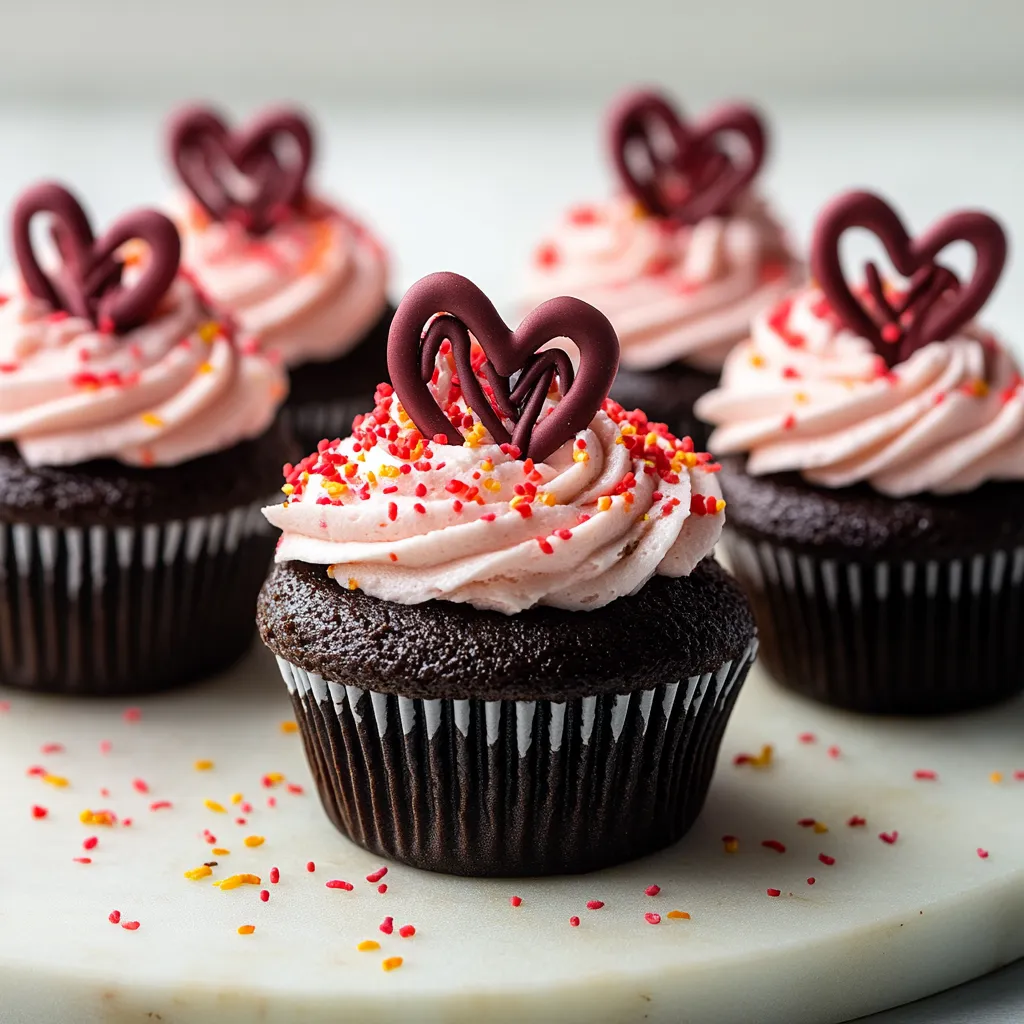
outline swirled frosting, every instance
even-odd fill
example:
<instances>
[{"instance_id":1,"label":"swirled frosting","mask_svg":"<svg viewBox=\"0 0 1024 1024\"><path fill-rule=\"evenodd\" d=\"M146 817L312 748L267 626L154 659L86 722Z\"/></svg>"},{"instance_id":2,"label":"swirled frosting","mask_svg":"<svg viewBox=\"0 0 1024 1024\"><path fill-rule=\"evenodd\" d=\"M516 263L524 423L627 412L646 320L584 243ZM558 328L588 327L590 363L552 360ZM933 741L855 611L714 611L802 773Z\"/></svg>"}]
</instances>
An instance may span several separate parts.
<instances>
[{"instance_id":1,"label":"swirled frosting","mask_svg":"<svg viewBox=\"0 0 1024 1024\"><path fill-rule=\"evenodd\" d=\"M820 291L812 287L796 293L754 320L751 337L732 351L726 362L720 387L699 399L695 412L716 427L709 444L720 454L748 453L747 472L754 475L797 470L811 483L838 488L865 481L882 494L898 497L922 492L953 493L971 490L987 481L1024 479L1024 390L1014 358L989 335L972 325L947 341L930 343L890 370L868 340L843 328Z\"/></svg>"},{"instance_id":2,"label":"swirled frosting","mask_svg":"<svg viewBox=\"0 0 1024 1024\"><path fill-rule=\"evenodd\" d=\"M583 206L570 209L552 234L537 248L527 290L528 306L553 295L571 294L596 306L609 317L620 339L622 365L632 369L651 369L682 361L705 370L718 370L731 346L744 337L755 314L778 299L802 279L801 265L789 252L782 231L762 201L748 192L737 202L731 215L708 217L691 227L646 215L630 197L618 197L602 205Z\"/></svg>"},{"instance_id":3,"label":"swirled frosting","mask_svg":"<svg viewBox=\"0 0 1024 1024\"><path fill-rule=\"evenodd\" d=\"M286 218L268 233L250 237L239 223L213 221L192 199L186 199L179 221L183 245L183 265L189 269L215 306L233 316L243 334L255 338L263 351L279 353L287 366L331 360L347 353L362 339L385 311L388 268L386 253L374 236L360 223L339 209L308 199L303 212Z\"/></svg>"},{"instance_id":4,"label":"swirled frosting","mask_svg":"<svg viewBox=\"0 0 1024 1024\"><path fill-rule=\"evenodd\" d=\"M637 411L629 413L608 400L589 426L542 463L519 459L513 446L493 444L480 422L469 413L456 383L450 345L443 343L432 388L446 411L461 410L468 433L464 446L454 446L424 439L410 422L389 385L380 385L375 411L357 419L352 436L329 443L295 467L286 467L285 503L263 510L269 521L283 531L276 558L324 565L339 584L391 602L414 604L441 599L512 614L539 604L574 610L594 609L639 590L653 575L683 576L712 550L721 532L724 508L710 455L693 452L689 439L678 439Z\"/></svg>"},{"instance_id":5,"label":"swirled frosting","mask_svg":"<svg viewBox=\"0 0 1024 1024\"><path fill-rule=\"evenodd\" d=\"M52 310L47 303L18 288L0 298L0 439L13 440L29 465L71 465L109 457L130 465L165 466L181 463L261 435L270 425L288 390L285 374L276 362L234 343L230 328L212 317L191 283L179 276L148 323L120 335L101 333L90 321ZM127 268L124 280L130 281L134 269Z\"/></svg>"}]
</instances>

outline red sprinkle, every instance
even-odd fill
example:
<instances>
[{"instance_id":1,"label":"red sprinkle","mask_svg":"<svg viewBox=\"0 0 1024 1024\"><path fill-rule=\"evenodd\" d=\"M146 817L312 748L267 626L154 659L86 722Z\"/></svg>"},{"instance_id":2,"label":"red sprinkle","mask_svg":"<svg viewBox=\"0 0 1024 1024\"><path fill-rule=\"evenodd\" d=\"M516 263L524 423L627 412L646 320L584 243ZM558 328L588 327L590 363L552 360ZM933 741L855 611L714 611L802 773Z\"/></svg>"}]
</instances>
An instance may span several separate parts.
<instances>
[{"instance_id":1,"label":"red sprinkle","mask_svg":"<svg viewBox=\"0 0 1024 1024\"><path fill-rule=\"evenodd\" d=\"M814 885L816 881L815 877L812 876L807 878L807 884L810 885Z\"/></svg>"},{"instance_id":2,"label":"red sprinkle","mask_svg":"<svg viewBox=\"0 0 1024 1024\"><path fill-rule=\"evenodd\" d=\"M338 889L346 891L352 891L354 888L353 884L343 880L335 879L334 880L330 880L325 883L326 887L330 889Z\"/></svg>"},{"instance_id":3,"label":"red sprinkle","mask_svg":"<svg viewBox=\"0 0 1024 1024\"><path fill-rule=\"evenodd\" d=\"M786 852L786 847L782 842L772 839L762 841L761 846L773 850L776 852L781 854Z\"/></svg>"},{"instance_id":4,"label":"red sprinkle","mask_svg":"<svg viewBox=\"0 0 1024 1024\"><path fill-rule=\"evenodd\" d=\"M516 895L514 895L509 898L510 905L515 908L521 906L523 901L522 898Z\"/></svg>"},{"instance_id":5,"label":"red sprinkle","mask_svg":"<svg viewBox=\"0 0 1024 1024\"><path fill-rule=\"evenodd\" d=\"M268 902L270 898L270 894L269 891L264 889L260 891L259 897L262 902Z\"/></svg>"},{"instance_id":6,"label":"red sprinkle","mask_svg":"<svg viewBox=\"0 0 1024 1024\"><path fill-rule=\"evenodd\" d=\"M140 922L136 921L132 921L130 922L126 922L121 925L123 929L131 931L137 931L140 927Z\"/></svg>"},{"instance_id":7,"label":"red sprinkle","mask_svg":"<svg viewBox=\"0 0 1024 1024\"><path fill-rule=\"evenodd\" d=\"M936 771L928 769L919 769L914 771L914 778L917 780L922 780L933 781L937 780L938 776Z\"/></svg>"},{"instance_id":8,"label":"red sprinkle","mask_svg":"<svg viewBox=\"0 0 1024 1024\"><path fill-rule=\"evenodd\" d=\"M781 425L783 430L790 430L796 428L796 419L795 415L791 413L785 417Z\"/></svg>"},{"instance_id":9,"label":"red sprinkle","mask_svg":"<svg viewBox=\"0 0 1024 1024\"><path fill-rule=\"evenodd\" d=\"M416 930L414 926L410 924L401 927L399 930L400 937L407 938L414 936L416 934Z\"/></svg>"},{"instance_id":10,"label":"red sprinkle","mask_svg":"<svg viewBox=\"0 0 1024 1024\"><path fill-rule=\"evenodd\" d=\"M812 818L803 818L798 820L797 824L801 827L807 828L808 827L813 827L816 823L816 819Z\"/></svg>"},{"instance_id":11,"label":"red sprinkle","mask_svg":"<svg viewBox=\"0 0 1024 1024\"><path fill-rule=\"evenodd\" d=\"M32 817L36 819L45 819L48 815L48 809L39 805L34 805L31 810Z\"/></svg>"},{"instance_id":12,"label":"red sprinkle","mask_svg":"<svg viewBox=\"0 0 1024 1024\"><path fill-rule=\"evenodd\" d=\"M123 713L123 718L126 723L138 723L142 718L142 711L137 707L129 707Z\"/></svg>"},{"instance_id":13,"label":"red sprinkle","mask_svg":"<svg viewBox=\"0 0 1024 1024\"><path fill-rule=\"evenodd\" d=\"M64 746L59 743L47 743L42 746L41 753L45 755L61 753L65 750Z\"/></svg>"},{"instance_id":14,"label":"red sprinkle","mask_svg":"<svg viewBox=\"0 0 1024 1024\"><path fill-rule=\"evenodd\" d=\"M580 918L577 916L573 916L569 918L569 923L571 927L579 927L580 923Z\"/></svg>"},{"instance_id":15,"label":"red sprinkle","mask_svg":"<svg viewBox=\"0 0 1024 1024\"><path fill-rule=\"evenodd\" d=\"M157 811L165 809L169 809L173 806L170 800L162 800L151 803L150 808L151 811Z\"/></svg>"},{"instance_id":16,"label":"red sprinkle","mask_svg":"<svg viewBox=\"0 0 1024 1024\"><path fill-rule=\"evenodd\" d=\"M598 910L604 907L604 902L599 900L588 900L585 907L589 910Z\"/></svg>"},{"instance_id":17,"label":"red sprinkle","mask_svg":"<svg viewBox=\"0 0 1024 1024\"><path fill-rule=\"evenodd\" d=\"M276 867L272 867L269 874L269 879L272 884L277 884L280 880L280 870Z\"/></svg>"},{"instance_id":18,"label":"red sprinkle","mask_svg":"<svg viewBox=\"0 0 1024 1024\"><path fill-rule=\"evenodd\" d=\"M817 856L820 862L827 866L831 866L835 864L835 857L822 853Z\"/></svg>"},{"instance_id":19,"label":"red sprinkle","mask_svg":"<svg viewBox=\"0 0 1024 1024\"><path fill-rule=\"evenodd\" d=\"M107 740L104 740L100 742L99 748L102 755L108 755L112 751L113 745L111 741Z\"/></svg>"},{"instance_id":20,"label":"red sprinkle","mask_svg":"<svg viewBox=\"0 0 1024 1024\"><path fill-rule=\"evenodd\" d=\"M798 737L799 742L806 744L815 743L817 738L815 734L810 732L800 733Z\"/></svg>"},{"instance_id":21,"label":"red sprinkle","mask_svg":"<svg viewBox=\"0 0 1024 1024\"><path fill-rule=\"evenodd\" d=\"M898 832L894 830L888 833L885 832L879 833L879 838L884 842L890 845L894 844L897 840L898 836Z\"/></svg>"},{"instance_id":22,"label":"red sprinkle","mask_svg":"<svg viewBox=\"0 0 1024 1024\"><path fill-rule=\"evenodd\" d=\"M110 913L108 917L109 922L116 925L120 923L121 917L120 911L115 910Z\"/></svg>"},{"instance_id":23,"label":"red sprinkle","mask_svg":"<svg viewBox=\"0 0 1024 1024\"><path fill-rule=\"evenodd\" d=\"M143 779L135 778L132 783L133 788L138 792L142 794L149 794L149 789L148 785Z\"/></svg>"},{"instance_id":24,"label":"red sprinkle","mask_svg":"<svg viewBox=\"0 0 1024 1024\"><path fill-rule=\"evenodd\" d=\"M377 892L380 894L384 894L388 891L388 887L387 883L381 883L377 888Z\"/></svg>"},{"instance_id":25,"label":"red sprinkle","mask_svg":"<svg viewBox=\"0 0 1024 1024\"><path fill-rule=\"evenodd\" d=\"M979 847L976 851L978 857L982 859L988 859L989 855L988 851L984 849Z\"/></svg>"},{"instance_id":26,"label":"red sprinkle","mask_svg":"<svg viewBox=\"0 0 1024 1024\"><path fill-rule=\"evenodd\" d=\"M389 916L384 918L383 922L379 926L379 930L383 933L388 935L392 934L394 929L392 916Z\"/></svg>"},{"instance_id":27,"label":"red sprinkle","mask_svg":"<svg viewBox=\"0 0 1024 1024\"><path fill-rule=\"evenodd\" d=\"M653 884L645 889L645 895L652 897L658 895L660 892L660 886Z\"/></svg>"},{"instance_id":28,"label":"red sprinkle","mask_svg":"<svg viewBox=\"0 0 1024 1024\"><path fill-rule=\"evenodd\" d=\"M316 869L314 861L309 861L306 865L307 872L313 873Z\"/></svg>"},{"instance_id":29,"label":"red sprinkle","mask_svg":"<svg viewBox=\"0 0 1024 1024\"><path fill-rule=\"evenodd\" d=\"M393 501L388 504L387 516L389 520L394 521L397 519L398 511L398 505Z\"/></svg>"},{"instance_id":30,"label":"red sprinkle","mask_svg":"<svg viewBox=\"0 0 1024 1024\"><path fill-rule=\"evenodd\" d=\"M769 888L765 891L769 897L779 897L781 894L781 890L774 888Z\"/></svg>"},{"instance_id":31,"label":"red sprinkle","mask_svg":"<svg viewBox=\"0 0 1024 1024\"><path fill-rule=\"evenodd\" d=\"M96 848L99 841L97 836L90 836L83 841L83 848L90 851Z\"/></svg>"},{"instance_id":32,"label":"red sprinkle","mask_svg":"<svg viewBox=\"0 0 1024 1024\"><path fill-rule=\"evenodd\" d=\"M366 876L366 881L372 883L378 883L388 872L388 868L384 866Z\"/></svg>"},{"instance_id":33,"label":"red sprinkle","mask_svg":"<svg viewBox=\"0 0 1024 1024\"><path fill-rule=\"evenodd\" d=\"M645 912L644 917L646 922L652 925L660 924L661 920L660 914L653 912Z\"/></svg>"},{"instance_id":34,"label":"red sprinkle","mask_svg":"<svg viewBox=\"0 0 1024 1024\"><path fill-rule=\"evenodd\" d=\"M848 827L857 827L864 826L868 823L865 818L854 814L847 822Z\"/></svg>"},{"instance_id":35,"label":"red sprinkle","mask_svg":"<svg viewBox=\"0 0 1024 1024\"><path fill-rule=\"evenodd\" d=\"M827 753L830 758L837 759L840 757L841 753L839 746L829 746Z\"/></svg>"},{"instance_id":36,"label":"red sprinkle","mask_svg":"<svg viewBox=\"0 0 1024 1024\"><path fill-rule=\"evenodd\" d=\"M87 865L92 863L92 859L88 857L77 857L72 859L74 862Z\"/></svg>"}]
</instances>

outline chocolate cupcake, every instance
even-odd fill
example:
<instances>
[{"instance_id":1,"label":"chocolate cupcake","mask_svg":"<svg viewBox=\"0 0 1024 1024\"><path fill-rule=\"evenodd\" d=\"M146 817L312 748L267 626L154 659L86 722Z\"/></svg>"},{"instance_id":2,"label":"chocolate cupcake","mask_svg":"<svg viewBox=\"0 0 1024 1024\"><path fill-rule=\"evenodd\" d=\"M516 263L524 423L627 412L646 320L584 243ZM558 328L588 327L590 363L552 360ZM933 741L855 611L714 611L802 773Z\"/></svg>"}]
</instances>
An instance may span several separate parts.
<instances>
[{"instance_id":1,"label":"chocolate cupcake","mask_svg":"<svg viewBox=\"0 0 1024 1024\"><path fill-rule=\"evenodd\" d=\"M239 657L252 639L252 608L274 544L259 509L275 489L275 468L294 448L275 413L287 390L283 371L266 358L240 351L227 325L213 317L189 282L179 274L180 241L173 223L157 211L139 210L122 218L98 241L76 199L57 184L40 184L23 194L13 212L13 240L21 277L0 301L0 683L41 691L83 695L118 695L163 689L221 669ZM39 214L50 217L57 260L39 261L29 229Z\"/></svg>"},{"instance_id":2,"label":"chocolate cupcake","mask_svg":"<svg viewBox=\"0 0 1024 1024\"><path fill-rule=\"evenodd\" d=\"M534 875L592 870L652 852L683 836L704 803L723 729L757 646L752 618L742 592L710 556L724 519L713 462L665 429L605 398L618 360L614 330L598 311L575 299L557 298L534 311L513 334L474 285L454 274L434 274L413 286L397 312L388 343L392 386L380 385L376 406L339 445L325 444L288 474L288 501L266 514L283 532L275 568L259 599L259 628L288 685L324 808L337 828L367 849L423 868L467 875ZM537 349L560 336L572 339L581 354L577 374L563 349Z\"/></svg>"},{"instance_id":3,"label":"chocolate cupcake","mask_svg":"<svg viewBox=\"0 0 1024 1024\"><path fill-rule=\"evenodd\" d=\"M919 239L909 238L896 213L878 196L856 191L836 199L820 216L813 241L812 270L817 283L794 294L754 321L752 336L728 357L721 388L700 399L698 413L717 425L711 444L726 456L721 485L733 508L726 545L737 574L752 599L761 632L763 663L782 684L823 702L864 712L927 715L980 707L1021 692L1024 679L1024 391L1013 355L973 321L998 281L1007 252L1003 229L989 215L970 212L952 214ZM885 280L869 262L863 286L849 286L838 256L840 236L854 226L876 233L905 284ZM970 242L978 256L973 276L964 283L937 258L955 240Z\"/></svg>"},{"instance_id":4,"label":"chocolate cupcake","mask_svg":"<svg viewBox=\"0 0 1024 1024\"><path fill-rule=\"evenodd\" d=\"M620 194L603 203L574 206L536 251L527 293L531 303L554 294L571 294L594 304L610 318L621 340L621 365L611 396L628 408L640 407L680 436L691 436L699 449L706 446L708 429L693 413L694 400L717 384L725 355L747 334L752 317L802 280L802 267L791 252L783 232L753 183L766 155L767 139L762 119L751 107L736 105L718 107L696 123L687 123L664 96L650 92L629 92L609 111L608 146L622 186ZM742 145L727 148L730 138Z\"/></svg>"},{"instance_id":5,"label":"chocolate cupcake","mask_svg":"<svg viewBox=\"0 0 1024 1024\"><path fill-rule=\"evenodd\" d=\"M373 234L350 214L309 192L306 181L313 157L313 130L298 110L267 110L245 127L234 131L211 109L188 106L172 117L168 138L170 156L187 194L179 209L185 265L215 307L231 315L256 350L285 362L292 382L284 413L306 451L323 439L346 435L354 417L371 406L376 384L386 377L386 337L393 311L387 300L388 263L385 251Z\"/></svg>"}]
</instances>

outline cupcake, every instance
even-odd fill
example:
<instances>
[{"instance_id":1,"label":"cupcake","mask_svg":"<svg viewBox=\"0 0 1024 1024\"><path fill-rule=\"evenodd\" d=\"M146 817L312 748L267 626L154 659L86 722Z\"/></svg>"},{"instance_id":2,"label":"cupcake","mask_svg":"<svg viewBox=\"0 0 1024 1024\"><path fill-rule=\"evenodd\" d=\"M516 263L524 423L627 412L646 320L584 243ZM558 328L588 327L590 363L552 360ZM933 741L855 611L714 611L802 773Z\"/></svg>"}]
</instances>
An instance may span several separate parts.
<instances>
[{"instance_id":1,"label":"cupcake","mask_svg":"<svg viewBox=\"0 0 1024 1024\"><path fill-rule=\"evenodd\" d=\"M619 355L614 331L602 313L565 296L543 304L511 333L484 295L463 277L443 272L420 280L401 302L389 335L389 365L394 386L380 384L375 406L340 443L326 443L288 474L288 501L265 514L282 532L275 569L261 592L258 616L262 639L275 654L289 689L323 805L338 830L369 850L422 868L466 875L538 875L592 870L652 852L683 836L703 805L726 721L756 650L752 616L740 589L711 556L724 519L713 463L685 441L606 398ZM574 340L581 355L577 373L564 350L539 347L562 336Z\"/></svg>"},{"instance_id":2,"label":"cupcake","mask_svg":"<svg viewBox=\"0 0 1024 1024\"><path fill-rule=\"evenodd\" d=\"M756 111L741 105L720 106L695 123L687 123L663 95L632 91L611 107L607 143L619 178L620 192L607 201L571 207L548 238L536 249L527 289L530 304L555 294L569 294L593 303L611 319L621 343L621 368L610 395L628 408L640 406L654 419L665 421L676 434L691 436L698 448L705 448L708 430L693 414L694 401L717 384L724 359L731 347L746 336L752 317L802 280L802 267L790 250L783 231L753 185L766 153L766 132Z\"/></svg>"},{"instance_id":3,"label":"cupcake","mask_svg":"<svg viewBox=\"0 0 1024 1024\"><path fill-rule=\"evenodd\" d=\"M234 662L252 641L255 600L274 546L259 510L276 488L279 465L292 452L292 442L274 415L287 390L283 371L268 359L236 345L228 324L213 317L188 279L179 274L180 239L172 221L157 211L139 210L122 217L97 241L78 201L60 185L45 182L30 189L17 200L13 215L13 247L21 273L0 298L0 684L67 694L118 695L163 689L213 672ZM40 261L31 229L39 216L51 221L56 253Z\"/></svg>"},{"instance_id":4,"label":"cupcake","mask_svg":"<svg viewBox=\"0 0 1024 1024\"><path fill-rule=\"evenodd\" d=\"M732 511L727 552L756 609L764 664L783 685L826 703L863 712L926 715L975 708L1024 690L1024 391L1016 359L1004 345L974 321L998 281L1006 256L1006 238L998 222L981 212L950 215L917 240L909 237L897 214L879 196L853 191L826 207L815 228L811 265L815 281L754 320L751 337L729 354L720 387L699 400L697 414L716 425L711 446L726 457L721 483ZM886 278L868 262L861 283L850 284L839 261L839 238L852 227L878 235L900 277ZM937 258L944 246L965 240L977 251L972 278L963 282Z\"/></svg>"},{"instance_id":5,"label":"cupcake","mask_svg":"<svg viewBox=\"0 0 1024 1024\"><path fill-rule=\"evenodd\" d=\"M310 192L306 180L313 156L313 133L309 123L298 110L267 110L242 129L231 130L212 109L188 106L172 117L167 141L171 159L185 191L178 209L183 245L183 263L215 307L229 314L258 351L285 362L292 382L284 413L306 451L323 439L346 435L354 417L371 406L376 384L386 377L386 339L393 310L387 300L388 259L376 237L350 214Z\"/></svg>"}]
</instances>

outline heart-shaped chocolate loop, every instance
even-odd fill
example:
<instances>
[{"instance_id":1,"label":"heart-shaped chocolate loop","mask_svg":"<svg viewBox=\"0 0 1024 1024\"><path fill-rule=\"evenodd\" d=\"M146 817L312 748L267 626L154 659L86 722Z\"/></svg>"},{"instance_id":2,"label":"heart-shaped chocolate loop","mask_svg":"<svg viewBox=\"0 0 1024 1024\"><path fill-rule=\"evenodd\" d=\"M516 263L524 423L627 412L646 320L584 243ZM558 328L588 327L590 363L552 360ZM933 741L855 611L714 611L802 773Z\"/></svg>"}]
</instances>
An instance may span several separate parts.
<instances>
[{"instance_id":1,"label":"heart-shaped chocolate loop","mask_svg":"<svg viewBox=\"0 0 1024 1024\"><path fill-rule=\"evenodd\" d=\"M440 344L446 339L451 343L460 387L467 403L498 445L511 442L520 449L520 457L543 461L590 423L609 393L618 366L619 343L609 320L594 307L573 297L549 299L528 315L516 331L509 330L488 298L469 279L443 271L425 277L408 290L396 313L389 332L387 367L400 402L420 432L429 439L443 434L449 444L462 445L460 425L451 421L438 404L429 386ZM569 338L579 348L579 370L576 374L565 349L541 347L557 338ZM560 397L547 412L543 412L554 378L558 378ZM485 358L473 368L470 335L479 343ZM479 376L481 371L490 387L489 396ZM502 420L512 421L511 432Z\"/></svg>"},{"instance_id":2,"label":"heart-shaped chocolate loop","mask_svg":"<svg viewBox=\"0 0 1024 1024\"><path fill-rule=\"evenodd\" d=\"M180 238L172 221L159 211L142 209L121 217L100 240L95 240L87 215L76 198L61 185L47 181L30 188L17 200L12 219L13 248L27 290L55 308L92 321L96 325L120 334L148 320L176 278L180 261ZM44 270L35 253L30 225L37 214L49 214L53 220L53 235L62 265L53 275ZM131 240L143 241L150 251L139 276L128 287L122 283L124 265L116 256L117 250Z\"/></svg>"},{"instance_id":3,"label":"heart-shaped chocolate loop","mask_svg":"<svg viewBox=\"0 0 1024 1024\"><path fill-rule=\"evenodd\" d=\"M609 142L613 160L624 186L648 213L690 226L709 216L724 213L756 176L765 158L767 143L763 121L751 107L740 104L721 105L696 123L688 124L662 94L646 91L628 93L613 106L609 118ZM738 165L718 142L730 134L742 140L747 154Z\"/></svg>"},{"instance_id":4,"label":"heart-shaped chocolate loop","mask_svg":"<svg viewBox=\"0 0 1024 1024\"><path fill-rule=\"evenodd\" d=\"M948 215L917 240L909 235L895 210L879 196L865 191L850 191L833 200L819 216L814 232L810 260L811 272L838 317L849 330L868 339L890 367L907 359L918 349L934 341L943 341L970 322L983 307L1001 276L1007 254L1007 239L1001 224L988 214L976 211L963 211ZM910 282L904 291L887 289L874 263L868 263L865 270L867 296L859 298L844 276L839 247L844 232L858 227L873 233L883 245L896 271ZM974 248L976 260L972 277L963 285L953 271L936 261L939 253L950 244L963 240Z\"/></svg>"},{"instance_id":5,"label":"heart-shaped chocolate loop","mask_svg":"<svg viewBox=\"0 0 1024 1024\"><path fill-rule=\"evenodd\" d=\"M313 156L313 136L308 120L295 109L273 109L264 111L245 127L233 130L211 109L199 105L179 110L171 119L168 135L168 147L178 175L197 201L213 219L220 221L237 220L252 235L262 234L271 229L283 213L300 207L305 196L305 185ZM291 146L291 155L281 153L282 143Z\"/></svg>"}]
</instances>

